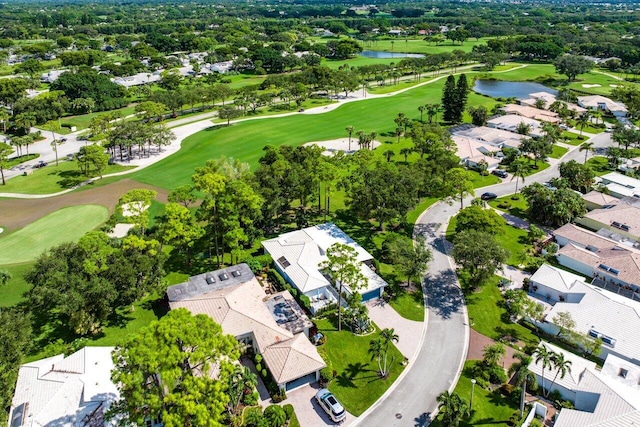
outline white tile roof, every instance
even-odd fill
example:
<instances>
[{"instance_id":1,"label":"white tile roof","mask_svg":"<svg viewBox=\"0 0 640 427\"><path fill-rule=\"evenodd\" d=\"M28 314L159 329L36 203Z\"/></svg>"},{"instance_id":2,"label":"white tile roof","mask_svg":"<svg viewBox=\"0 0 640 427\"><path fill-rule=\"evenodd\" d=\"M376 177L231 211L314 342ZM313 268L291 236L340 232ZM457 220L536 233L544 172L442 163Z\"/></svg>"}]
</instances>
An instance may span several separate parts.
<instances>
[{"instance_id":1,"label":"white tile roof","mask_svg":"<svg viewBox=\"0 0 640 427\"><path fill-rule=\"evenodd\" d=\"M614 221L629 228L627 231L630 235L640 237L640 207L636 205L640 200L636 200L631 198L626 199L622 199L619 203L612 207L604 209L595 209L585 214L584 218L600 223L605 228L611 227Z\"/></svg>"},{"instance_id":2,"label":"white tile roof","mask_svg":"<svg viewBox=\"0 0 640 427\"><path fill-rule=\"evenodd\" d=\"M585 279L583 276L580 276L550 265L545 263L530 277L531 282L541 284L553 289L563 292L570 290L576 281L581 281Z\"/></svg>"},{"instance_id":3,"label":"white tile roof","mask_svg":"<svg viewBox=\"0 0 640 427\"><path fill-rule=\"evenodd\" d=\"M556 303L546 315L546 320L550 322L558 313L565 312L569 313L576 324L575 329L579 333L588 334L591 329L616 340L612 351L631 360L636 360L640 363L640 319L640 303L605 290L577 281L572 286L571 293L585 294L577 303L561 302ZM602 345L607 348L607 343Z\"/></svg>"},{"instance_id":4,"label":"white tile roof","mask_svg":"<svg viewBox=\"0 0 640 427\"><path fill-rule=\"evenodd\" d=\"M486 161L489 169L495 168L499 164L500 159L486 155L484 154L493 150L497 150L498 148L469 137L453 134L452 139L456 145L456 155L464 161L465 160L471 161L477 163L482 160ZM488 148L484 145L489 145L489 148Z\"/></svg>"},{"instance_id":5,"label":"white tile roof","mask_svg":"<svg viewBox=\"0 0 640 427\"><path fill-rule=\"evenodd\" d=\"M619 201L619 199L610 195L594 190L593 190L582 196L583 200L593 203L600 206L617 204Z\"/></svg>"},{"instance_id":6,"label":"white tile roof","mask_svg":"<svg viewBox=\"0 0 640 427\"><path fill-rule=\"evenodd\" d=\"M612 426L630 426L634 424L624 424L628 421L639 420L640 408L640 386L636 385L631 387L625 384L624 380L616 375L612 375L606 371L607 365L612 366L621 363L630 364L610 354L601 373L597 369L595 363L546 342L541 342L545 347L554 352L563 354L566 360L571 360L571 372L566 374L564 378L557 377L556 384L568 390L576 392L575 409L562 409L558 416L554 425L558 427L597 426L605 427ZM542 372L541 364L536 363L535 358L529 366L530 371L540 376ZM555 371L548 368L545 371L545 385L548 386L555 376ZM592 394L599 395L594 407L590 404L594 401L588 397Z\"/></svg>"},{"instance_id":7,"label":"white tile roof","mask_svg":"<svg viewBox=\"0 0 640 427\"><path fill-rule=\"evenodd\" d=\"M626 187L632 190L640 190L640 180L617 172L611 172L600 177L602 183L606 185L606 184L613 183Z\"/></svg>"},{"instance_id":8,"label":"white tile roof","mask_svg":"<svg viewBox=\"0 0 640 427\"><path fill-rule=\"evenodd\" d=\"M99 407L101 412L107 409L110 404L118 398L119 393L116 387L111 381L110 377L113 364L111 357L112 347L86 347L65 358L62 354L26 364L21 366L11 407L11 417L17 421L11 426L26 426L30 427L54 425L76 427L83 418ZM26 408L21 424L17 419L19 410Z\"/></svg>"},{"instance_id":9,"label":"white tile roof","mask_svg":"<svg viewBox=\"0 0 640 427\"><path fill-rule=\"evenodd\" d=\"M362 262L374 259L369 253L333 223L327 223L283 234L276 238L263 241L262 244L265 249L301 292L305 294L331 285L319 270L319 265L327 259L326 254L327 249L336 243L346 244L356 250L358 262ZM365 266L361 270L367 277L375 279L368 281L368 286L357 291L363 293L386 286L386 282ZM283 256L289 264L286 268L279 261Z\"/></svg>"},{"instance_id":10,"label":"white tile roof","mask_svg":"<svg viewBox=\"0 0 640 427\"><path fill-rule=\"evenodd\" d=\"M497 148L501 148L506 145L514 148L518 148L522 139L526 136L505 130L484 126L480 126L456 132L455 135L468 137L483 143L483 142Z\"/></svg>"},{"instance_id":11,"label":"white tile roof","mask_svg":"<svg viewBox=\"0 0 640 427\"><path fill-rule=\"evenodd\" d=\"M540 122L534 119L529 118L517 115L510 114L497 117L487 121L487 126L514 132L515 132L518 126L522 123L528 124L531 128L529 133L533 136L538 134L541 127Z\"/></svg>"},{"instance_id":12,"label":"white tile roof","mask_svg":"<svg viewBox=\"0 0 640 427\"><path fill-rule=\"evenodd\" d=\"M586 108L590 108L597 109L600 105L604 104L606 107L606 109L612 112L627 112L627 109L625 105L619 102L614 101L609 98L603 96L597 95L591 96L578 96L578 104Z\"/></svg>"},{"instance_id":13,"label":"white tile roof","mask_svg":"<svg viewBox=\"0 0 640 427\"><path fill-rule=\"evenodd\" d=\"M505 113L509 114L513 114L533 119L555 123L561 122L557 113L550 111L528 106L513 104L506 104L502 109Z\"/></svg>"}]
</instances>

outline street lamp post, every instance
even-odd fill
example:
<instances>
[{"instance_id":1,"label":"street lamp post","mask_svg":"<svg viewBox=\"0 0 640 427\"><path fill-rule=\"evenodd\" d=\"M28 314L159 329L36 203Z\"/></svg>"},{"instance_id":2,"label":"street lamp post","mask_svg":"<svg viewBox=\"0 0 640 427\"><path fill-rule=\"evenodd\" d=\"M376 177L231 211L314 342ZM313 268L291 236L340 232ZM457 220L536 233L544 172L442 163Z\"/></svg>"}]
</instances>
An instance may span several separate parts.
<instances>
[{"instance_id":1,"label":"street lamp post","mask_svg":"<svg viewBox=\"0 0 640 427\"><path fill-rule=\"evenodd\" d=\"M470 400L470 406L469 410L471 413L473 406L473 402L474 388L476 383L476 379L471 379L471 384L472 384Z\"/></svg>"}]
</instances>

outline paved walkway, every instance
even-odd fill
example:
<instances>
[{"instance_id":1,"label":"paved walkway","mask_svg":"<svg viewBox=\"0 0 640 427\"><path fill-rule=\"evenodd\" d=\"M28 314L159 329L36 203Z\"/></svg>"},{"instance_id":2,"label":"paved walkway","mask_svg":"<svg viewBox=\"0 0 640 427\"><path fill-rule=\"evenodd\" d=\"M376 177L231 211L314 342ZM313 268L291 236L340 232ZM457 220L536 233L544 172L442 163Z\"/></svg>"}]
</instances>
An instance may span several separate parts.
<instances>
[{"instance_id":1,"label":"paved walkway","mask_svg":"<svg viewBox=\"0 0 640 427\"><path fill-rule=\"evenodd\" d=\"M395 345L407 359L411 359L415 356L418 349L419 340L416 338L420 336L425 325L423 322L419 322L406 319L399 314L388 304L381 299L377 299L366 303L369 310L369 316L374 323L381 329L388 328L393 328L399 339Z\"/></svg>"}]
</instances>

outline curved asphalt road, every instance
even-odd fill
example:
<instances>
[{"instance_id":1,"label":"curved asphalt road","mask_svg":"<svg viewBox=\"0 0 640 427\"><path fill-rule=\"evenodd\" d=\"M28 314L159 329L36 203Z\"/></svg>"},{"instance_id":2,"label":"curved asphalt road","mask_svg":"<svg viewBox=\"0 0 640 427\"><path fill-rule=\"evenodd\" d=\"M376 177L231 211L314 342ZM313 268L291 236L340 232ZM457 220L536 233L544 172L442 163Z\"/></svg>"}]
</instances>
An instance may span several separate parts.
<instances>
[{"instance_id":1,"label":"curved asphalt road","mask_svg":"<svg viewBox=\"0 0 640 427\"><path fill-rule=\"evenodd\" d=\"M423 284L425 299L425 316L426 322L421 339L422 344L420 349L396 384L353 424L364 427L427 426L437 413L437 396L444 390L453 390L461 372L462 365L466 358L469 333L466 308L451 259L447 255L448 243L444 237L449 219L460 210L459 203L450 204L438 202L425 211L417 221L414 232L425 237L428 244L432 247L433 259L429 265L429 272ZM545 182L558 175L559 160L550 159L551 167L526 179L525 186L534 182ZM508 178L502 183L478 189L477 196L486 191L502 196L514 193L515 183ZM611 145L610 134L603 133L590 138L597 148ZM582 163L584 159L584 152L580 152L578 147L572 147L561 161L575 160ZM466 198L465 205L469 204L471 198Z\"/></svg>"}]
</instances>

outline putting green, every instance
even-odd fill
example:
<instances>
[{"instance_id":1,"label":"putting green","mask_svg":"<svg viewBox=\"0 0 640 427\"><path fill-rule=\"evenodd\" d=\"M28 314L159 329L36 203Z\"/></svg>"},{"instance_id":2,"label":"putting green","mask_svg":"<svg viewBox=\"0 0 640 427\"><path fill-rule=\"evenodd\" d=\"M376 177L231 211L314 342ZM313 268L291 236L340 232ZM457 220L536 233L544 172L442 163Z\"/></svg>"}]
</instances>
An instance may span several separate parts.
<instances>
[{"instance_id":1,"label":"putting green","mask_svg":"<svg viewBox=\"0 0 640 427\"><path fill-rule=\"evenodd\" d=\"M0 237L0 265L4 265L28 262L35 259L46 250L61 243L76 241L87 232L97 227L108 219L108 211L106 207L95 205L80 205L61 209L43 217L25 227L6 236Z\"/></svg>"}]
</instances>

